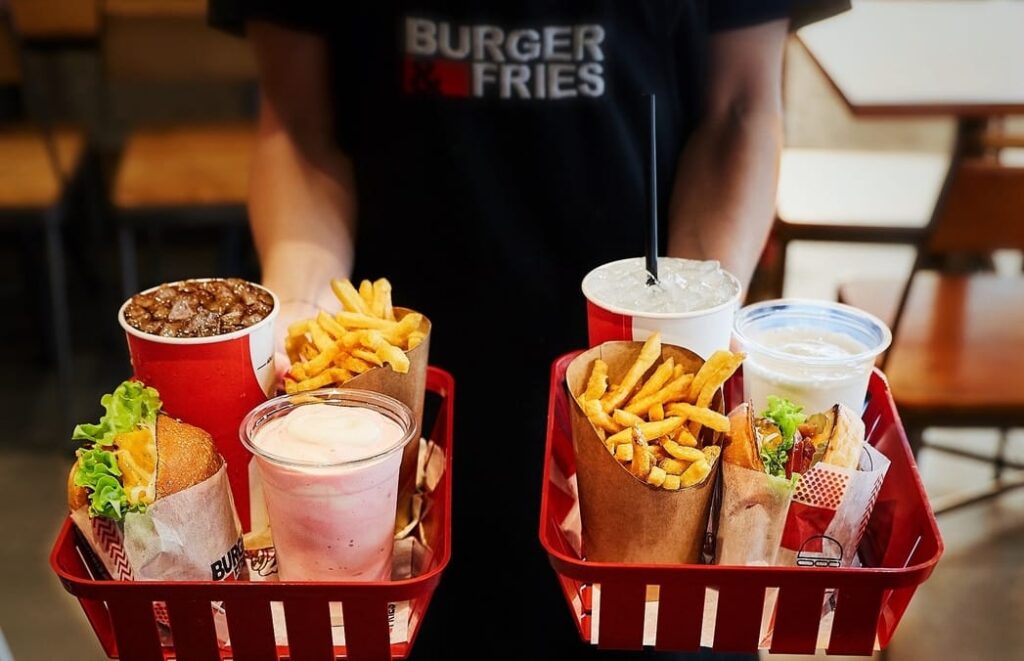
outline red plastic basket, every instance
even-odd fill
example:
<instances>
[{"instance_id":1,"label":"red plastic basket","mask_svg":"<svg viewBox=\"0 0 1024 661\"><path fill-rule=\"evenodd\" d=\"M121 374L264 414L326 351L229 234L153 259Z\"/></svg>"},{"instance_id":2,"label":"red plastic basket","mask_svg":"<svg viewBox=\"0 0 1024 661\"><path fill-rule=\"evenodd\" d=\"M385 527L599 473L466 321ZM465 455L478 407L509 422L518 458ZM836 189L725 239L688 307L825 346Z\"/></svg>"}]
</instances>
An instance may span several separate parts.
<instances>
[{"instance_id":1,"label":"red plastic basket","mask_svg":"<svg viewBox=\"0 0 1024 661\"><path fill-rule=\"evenodd\" d=\"M574 497L563 488L564 479L575 473L565 373L576 352L559 358L552 367L548 420L548 431L539 537L555 570L583 641L591 641L595 625L599 648L640 649L644 643L647 586L661 586L654 623L656 627L654 646L662 650L693 651L701 648L707 590L718 590L711 647L717 651L754 652L760 647L766 590L778 588L770 651L778 653L814 654L818 646L824 599L835 597L830 636L822 646L831 654L869 655L877 645L887 646L918 585L928 578L944 550L941 537L884 376L876 370L869 385L869 401L864 414L869 441L892 461L859 550L863 568L750 567L701 565L649 565L588 562L579 558L560 526L575 505ZM594 585L600 585L600 600L593 599Z\"/></svg>"},{"instance_id":2,"label":"red plastic basket","mask_svg":"<svg viewBox=\"0 0 1024 661\"><path fill-rule=\"evenodd\" d=\"M95 580L83 560L84 549L70 519L64 523L49 559L66 590L79 600L107 656L136 660L163 659L216 659L275 660L282 656L297 659L328 658L371 659L404 658L410 651L432 595L450 558L452 431L454 407L454 381L449 373L430 367L427 376L427 390L442 397L431 439L446 451L446 470L434 492L435 501L422 524L434 550L423 572L414 578L391 582L277 583L191 581L187 582ZM389 603L410 601L409 641L392 645L389 636ZM210 603L223 601L231 642L230 647L219 647ZM161 645L152 602L166 602L174 646ZM289 646L277 646L272 623L271 602L283 602ZM346 646L333 645L329 602L342 602Z\"/></svg>"}]
</instances>

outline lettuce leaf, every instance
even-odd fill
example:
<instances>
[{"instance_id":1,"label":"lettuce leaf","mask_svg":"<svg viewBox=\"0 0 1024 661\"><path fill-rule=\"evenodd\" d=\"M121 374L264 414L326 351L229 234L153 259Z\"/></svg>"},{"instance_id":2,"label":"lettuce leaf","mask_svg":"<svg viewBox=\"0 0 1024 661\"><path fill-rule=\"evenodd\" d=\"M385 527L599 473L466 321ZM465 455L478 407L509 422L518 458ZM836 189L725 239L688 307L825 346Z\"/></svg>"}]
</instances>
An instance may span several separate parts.
<instances>
[{"instance_id":1,"label":"lettuce leaf","mask_svg":"<svg viewBox=\"0 0 1024 661\"><path fill-rule=\"evenodd\" d=\"M162 404L157 391L137 381L128 380L119 385L112 393L104 395L101 399L101 404L106 411L98 423L93 424L89 423L76 425L71 439L89 441L102 446L112 446L114 436L119 433L132 430L141 424L153 424Z\"/></svg>"},{"instance_id":2,"label":"lettuce leaf","mask_svg":"<svg viewBox=\"0 0 1024 661\"><path fill-rule=\"evenodd\" d=\"M130 505L121 481L122 474L114 452L116 435L136 429L139 425L154 425L162 403L156 390L136 381L125 381L111 393L103 396L101 403L106 411L98 423L76 425L72 439L85 441L92 446L77 450L78 465L73 478L75 485L86 489L89 495L89 517L106 517L121 522L128 511L144 511L145 504Z\"/></svg>"},{"instance_id":3,"label":"lettuce leaf","mask_svg":"<svg viewBox=\"0 0 1024 661\"><path fill-rule=\"evenodd\" d=\"M100 448L80 449L76 454L79 459L79 467L75 474L74 479L76 486L85 487L90 487L102 476L121 477L122 474L117 463L115 454L111 451Z\"/></svg>"},{"instance_id":4,"label":"lettuce leaf","mask_svg":"<svg viewBox=\"0 0 1024 661\"><path fill-rule=\"evenodd\" d=\"M75 473L74 482L78 486L87 488L89 493L89 517L107 517L120 522L129 509L127 496L119 479L121 475L114 453L99 447L78 450L79 466Z\"/></svg>"},{"instance_id":5,"label":"lettuce leaf","mask_svg":"<svg viewBox=\"0 0 1024 661\"><path fill-rule=\"evenodd\" d=\"M760 415L774 421L779 427L785 442L791 448L799 425L806 421L807 416L802 413L803 409L787 399L776 396L771 395L767 396L768 408Z\"/></svg>"},{"instance_id":6,"label":"lettuce leaf","mask_svg":"<svg viewBox=\"0 0 1024 661\"><path fill-rule=\"evenodd\" d=\"M782 438L776 443L763 445L760 449L760 455L765 467L766 472L777 477L785 477L789 454L794 445L796 433L799 425L806 421L807 416L802 413L802 408L784 398L768 395L768 407L760 416L772 420L779 428Z\"/></svg>"},{"instance_id":7,"label":"lettuce leaf","mask_svg":"<svg viewBox=\"0 0 1024 661\"><path fill-rule=\"evenodd\" d=\"M765 471L769 474L778 477L785 478L786 468L788 461L788 454L792 447L793 441L791 440L787 443L784 439L780 445L773 447L762 446L760 450L760 456L765 467Z\"/></svg>"}]
</instances>

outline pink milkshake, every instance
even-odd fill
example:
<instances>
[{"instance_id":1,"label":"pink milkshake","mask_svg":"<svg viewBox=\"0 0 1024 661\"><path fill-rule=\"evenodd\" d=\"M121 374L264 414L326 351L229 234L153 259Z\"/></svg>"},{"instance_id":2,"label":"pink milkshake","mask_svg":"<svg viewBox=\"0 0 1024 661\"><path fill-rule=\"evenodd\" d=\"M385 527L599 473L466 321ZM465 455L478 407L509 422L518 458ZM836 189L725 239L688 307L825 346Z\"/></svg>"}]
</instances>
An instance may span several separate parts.
<instances>
[{"instance_id":1,"label":"pink milkshake","mask_svg":"<svg viewBox=\"0 0 1024 661\"><path fill-rule=\"evenodd\" d=\"M390 579L399 472L403 448L412 438L415 428L410 410L398 401L378 393L349 389L330 389L274 398L253 410L243 422L240 431L243 443L255 454L263 484L263 491L278 561L279 579L289 581L378 581Z\"/></svg>"}]
</instances>

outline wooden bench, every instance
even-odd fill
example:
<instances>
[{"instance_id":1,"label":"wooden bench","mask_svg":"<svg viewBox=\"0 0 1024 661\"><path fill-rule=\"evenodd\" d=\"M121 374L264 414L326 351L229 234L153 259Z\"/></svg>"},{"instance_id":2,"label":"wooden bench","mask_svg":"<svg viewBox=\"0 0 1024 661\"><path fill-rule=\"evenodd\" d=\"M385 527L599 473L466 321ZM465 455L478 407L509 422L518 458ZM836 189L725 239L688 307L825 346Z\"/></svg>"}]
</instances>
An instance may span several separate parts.
<instances>
[{"instance_id":1,"label":"wooden bench","mask_svg":"<svg viewBox=\"0 0 1024 661\"><path fill-rule=\"evenodd\" d=\"M117 219L122 265L122 286L126 297L139 290L135 236L141 229L155 236L164 227L198 223L224 225L225 237L236 236L245 217L249 173L256 135L255 119L248 117L218 123L190 120L155 126L141 123L128 132L112 183L111 198ZM208 83L245 90L255 99L255 61L248 43L206 26L204 1L198 0L108 0L104 6L105 29L103 34L104 74L113 84L145 84L173 86L181 84Z\"/></svg>"},{"instance_id":2,"label":"wooden bench","mask_svg":"<svg viewBox=\"0 0 1024 661\"><path fill-rule=\"evenodd\" d=\"M169 208L187 206L242 205L247 199L249 170L256 138L256 124L249 122L214 124L190 124L156 128L141 128L131 133L125 144L112 193L113 202L120 209L128 210L149 207Z\"/></svg>"},{"instance_id":3,"label":"wooden bench","mask_svg":"<svg viewBox=\"0 0 1024 661\"><path fill-rule=\"evenodd\" d=\"M933 424L950 424L965 416L972 422L981 423L987 416L993 426L1010 416L1019 422L1024 412L1024 277L981 274L956 276L921 270L914 277L886 366L887 375L902 412L917 419L928 419ZM899 302L901 287L898 282L858 281L840 287L840 301L869 311L891 324Z\"/></svg>"},{"instance_id":4,"label":"wooden bench","mask_svg":"<svg viewBox=\"0 0 1024 661\"><path fill-rule=\"evenodd\" d=\"M59 202L64 189L64 180L69 179L80 163L85 149L86 135L81 129L66 127L54 129L53 144L60 170L56 169L43 132L38 128L25 126L0 127L0 153L3 157L0 161L0 209L7 211L38 211L47 209Z\"/></svg>"}]
</instances>

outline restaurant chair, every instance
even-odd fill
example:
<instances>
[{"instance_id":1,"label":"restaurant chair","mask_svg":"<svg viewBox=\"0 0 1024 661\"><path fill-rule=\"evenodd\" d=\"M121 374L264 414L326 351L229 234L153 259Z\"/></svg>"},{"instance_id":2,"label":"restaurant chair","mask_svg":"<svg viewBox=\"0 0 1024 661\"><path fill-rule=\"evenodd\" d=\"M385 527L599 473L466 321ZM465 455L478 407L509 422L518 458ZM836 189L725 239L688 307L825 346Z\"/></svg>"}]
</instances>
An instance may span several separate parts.
<instances>
[{"instance_id":1,"label":"restaurant chair","mask_svg":"<svg viewBox=\"0 0 1024 661\"><path fill-rule=\"evenodd\" d=\"M142 4L128 0L108 0L105 5L103 45L104 74L109 85L162 85L168 89L201 84L237 87L249 101L243 117L226 121L180 120L138 126L128 131L114 176L110 195L118 230L123 290L125 298L139 291L137 235L145 231L158 245L161 229L212 226L238 234L244 229L249 167L255 142L255 63L245 42L217 32L205 24L205 3L201 0L156 0ZM151 263L160 257L155 253Z\"/></svg>"},{"instance_id":2,"label":"restaurant chair","mask_svg":"<svg viewBox=\"0 0 1024 661\"><path fill-rule=\"evenodd\" d=\"M915 243L927 224L949 167L949 155L924 152L881 152L846 150L788 148L784 150L781 161L775 222L766 254L771 256L769 287L773 296L782 296L788 246L794 240L878 243Z\"/></svg>"},{"instance_id":3,"label":"restaurant chair","mask_svg":"<svg viewBox=\"0 0 1024 661\"><path fill-rule=\"evenodd\" d=\"M39 40L51 43L59 41L80 40L93 40L97 36L99 27L99 0L9 0L11 13L20 38L24 40Z\"/></svg>"},{"instance_id":4,"label":"restaurant chair","mask_svg":"<svg viewBox=\"0 0 1024 661\"><path fill-rule=\"evenodd\" d=\"M87 143L87 133L79 127L52 124L48 108L41 108L44 117L32 117L22 111L0 124L0 225L6 230L37 230L42 232L46 259L45 265L50 319L44 326L57 376L60 411L66 422L71 419L73 365L63 228L70 220L70 209L74 191L82 184ZM90 21L69 19L63 8L45 1L36 6L23 0L15 0L10 7L11 14L4 16L0 11L0 86L16 89L23 99L30 95L29 88L38 89L45 81L22 79L22 54L27 39L50 48L60 45L61 40L89 38ZM66 6L80 13L84 6L73 0ZM52 11L39 12L44 4ZM49 102L44 89L43 102Z\"/></svg>"},{"instance_id":5,"label":"restaurant chair","mask_svg":"<svg viewBox=\"0 0 1024 661\"><path fill-rule=\"evenodd\" d=\"M964 160L951 178L943 195L943 201L920 243L915 264L907 283L864 280L842 284L839 295L841 301L875 313L893 328L893 342L882 363L915 452L926 446L923 437L925 427L996 427L1001 432L994 458L967 448L927 445L934 449L994 464L992 483L976 493L952 495L935 503L936 512L947 511L984 500L1024 485L1024 478L1005 476L1005 468L1024 469L1024 464L1006 459L1007 429L1024 426L1024 274L999 275L992 272L955 272L930 268L935 264L950 264L949 255L986 257L999 249L1024 250L1024 167L1007 166L988 159Z\"/></svg>"}]
</instances>

